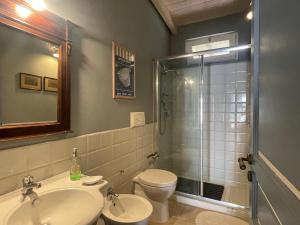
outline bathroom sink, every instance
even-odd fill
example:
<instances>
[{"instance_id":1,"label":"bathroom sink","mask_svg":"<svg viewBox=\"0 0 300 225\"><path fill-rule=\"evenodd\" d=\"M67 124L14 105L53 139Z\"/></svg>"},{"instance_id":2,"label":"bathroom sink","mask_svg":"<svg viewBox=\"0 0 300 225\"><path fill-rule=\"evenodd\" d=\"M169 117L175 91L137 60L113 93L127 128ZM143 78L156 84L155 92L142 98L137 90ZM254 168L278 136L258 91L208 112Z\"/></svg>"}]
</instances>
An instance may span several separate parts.
<instances>
[{"instance_id":1,"label":"bathroom sink","mask_svg":"<svg viewBox=\"0 0 300 225\"><path fill-rule=\"evenodd\" d=\"M36 191L39 197L32 205L30 198L23 202L20 202L20 195L10 198L5 201L0 202L0 225L89 225L95 223L100 215L104 206L104 199L99 190L99 185L93 186L84 186L79 182L71 182L65 179L66 182L64 187L58 187L62 185L45 185L43 191L43 185L40 191Z\"/></svg>"},{"instance_id":2,"label":"bathroom sink","mask_svg":"<svg viewBox=\"0 0 300 225\"><path fill-rule=\"evenodd\" d=\"M58 190L43 194L40 196L38 201L33 206L29 200L12 210L12 211L8 216L6 224L9 225L42 225L47 224L51 225L62 224L88 224L88 222L95 220L100 210L98 201L93 195L86 191L78 189L69 189L65 190Z\"/></svg>"}]
</instances>

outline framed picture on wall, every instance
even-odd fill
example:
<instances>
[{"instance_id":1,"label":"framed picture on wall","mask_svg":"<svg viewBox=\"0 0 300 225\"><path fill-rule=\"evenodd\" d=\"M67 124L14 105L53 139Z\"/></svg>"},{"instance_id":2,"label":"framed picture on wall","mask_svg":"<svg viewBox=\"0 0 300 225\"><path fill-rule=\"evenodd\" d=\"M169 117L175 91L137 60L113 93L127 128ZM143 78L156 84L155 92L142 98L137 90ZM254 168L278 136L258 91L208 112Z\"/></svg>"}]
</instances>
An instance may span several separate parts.
<instances>
[{"instance_id":1,"label":"framed picture on wall","mask_svg":"<svg viewBox=\"0 0 300 225\"><path fill-rule=\"evenodd\" d=\"M38 91L42 91L42 77L40 76L24 73L20 73L20 88L23 89Z\"/></svg>"},{"instance_id":2,"label":"framed picture on wall","mask_svg":"<svg viewBox=\"0 0 300 225\"><path fill-rule=\"evenodd\" d=\"M136 97L135 82L135 54L114 42L112 44L112 71L113 81L112 94L113 98L118 99L133 99Z\"/></svg>"},{"instance_id":3,"label":"framed picture on wall","mask_svg":"<svg viewBox=\"0 0 300 225\"><path fill-rule=\"evenodd\" d=\"M58 90L58 80L54 78L46 77L44 77L44 91L53 92L57 92Z\"/></svg>"}]
</instances>

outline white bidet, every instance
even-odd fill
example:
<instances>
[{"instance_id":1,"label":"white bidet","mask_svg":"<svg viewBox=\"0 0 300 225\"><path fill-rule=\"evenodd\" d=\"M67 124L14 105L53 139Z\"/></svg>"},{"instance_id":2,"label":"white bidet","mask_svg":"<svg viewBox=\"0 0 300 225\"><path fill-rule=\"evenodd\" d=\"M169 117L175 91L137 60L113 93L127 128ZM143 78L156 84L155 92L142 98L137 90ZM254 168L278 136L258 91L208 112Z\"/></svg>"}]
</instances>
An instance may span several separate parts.
<instances>
[{"instance_id":1,"label":"white bidet","mask_svg":"<svg viewBox=\"0 0 300 225\"><path fill-rule=\"evenodd\" d=\"M124 224L129 225L148 225L148 219L152 213L153 209L151 203L146 199L136 195L126 194L121 194L113 201L106 199L104 208L102 214L106 225L120 225Z\"/></svg>"}]
</instances>

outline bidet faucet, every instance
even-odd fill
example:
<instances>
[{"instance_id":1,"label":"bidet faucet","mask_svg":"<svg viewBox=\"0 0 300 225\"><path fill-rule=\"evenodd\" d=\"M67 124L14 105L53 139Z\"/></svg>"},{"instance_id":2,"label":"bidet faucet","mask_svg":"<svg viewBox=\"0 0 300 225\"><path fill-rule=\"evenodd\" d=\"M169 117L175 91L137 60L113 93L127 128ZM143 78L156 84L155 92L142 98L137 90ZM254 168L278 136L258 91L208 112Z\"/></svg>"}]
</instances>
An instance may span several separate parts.
<instances>
[{"instance_id":1,"label":"bidet faucet","mask_svg":"<svg viewBox=\"0 0 300 225\"><path fill-rule=\"evenodd\" d=\"M35 188L39 188L41 187L41 183L34 182L34 177L32 176L25 176L24 178L23 176L22 183L23 187L21 191L22 193L22 197L20 201L23 203L28 196L31 200L32 204L38 199L38 195L32 190Z\"/></svg>"},{"instance_id":2,"label":"bidet faucet","mask_svg":"<svg viewBox=\"0 0 300 225\"><path fill-rule=\"evenodd\" d=\"M118 199L119 195L115 193L111 187L109 189L108 187L107 193L107 197L109 201L113 201L112 202L115 207L115 201Z\"/></svg>"}]
</instances>

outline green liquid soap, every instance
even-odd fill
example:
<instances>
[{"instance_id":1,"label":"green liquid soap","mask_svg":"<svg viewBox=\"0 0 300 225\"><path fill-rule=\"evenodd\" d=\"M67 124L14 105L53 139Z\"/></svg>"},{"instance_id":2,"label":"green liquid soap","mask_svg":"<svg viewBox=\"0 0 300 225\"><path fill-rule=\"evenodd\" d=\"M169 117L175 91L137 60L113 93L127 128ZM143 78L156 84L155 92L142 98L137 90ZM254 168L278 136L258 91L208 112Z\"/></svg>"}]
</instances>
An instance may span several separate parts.
<instances>
[{"instance_id":1,"label":"green liquid soap","mask_svg":"<svg viewBox=\"0 0 300 225\"><path fill-rule=\"evenodd\" d=\"M82 179L81 178L81 173L72 173L74 174L70 174L70 180L74 181Z\"/></svg>"},{"instance_id":2,"label":"green liquid soap","mask_svg":"<svg viewBox=\"0 0 300 225\"><path fill-rule=\"evenodd\" d=\"M70 170L70 180L75 181L80 180L81 176L81 172L79 160L78 154L78 150L77 148L73 148L72 160L72 164Z\"/></svg>"}]
</instances>

